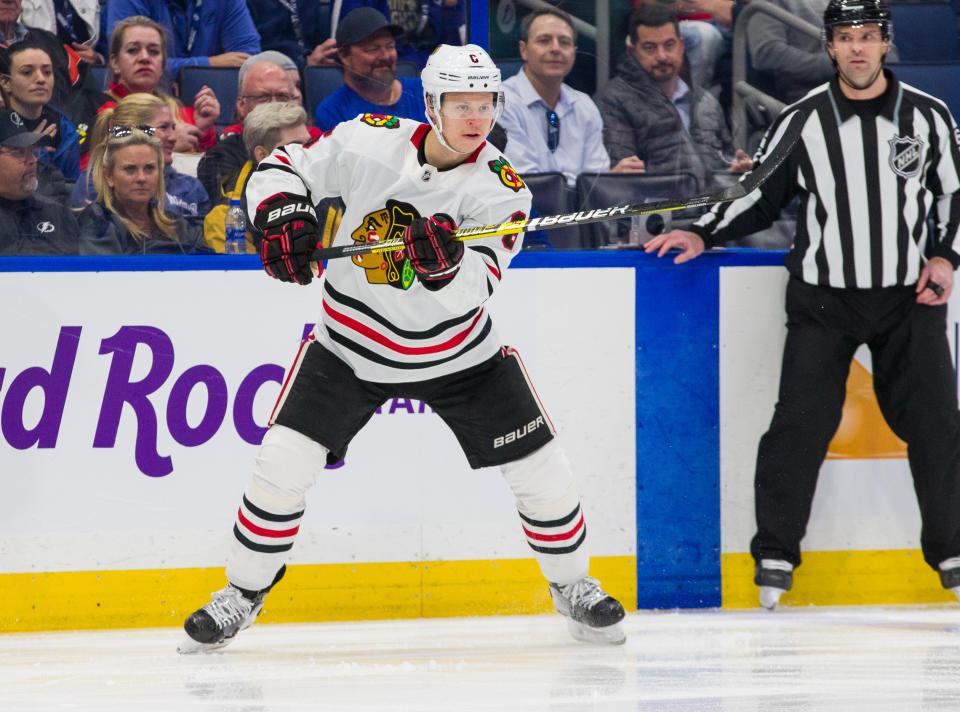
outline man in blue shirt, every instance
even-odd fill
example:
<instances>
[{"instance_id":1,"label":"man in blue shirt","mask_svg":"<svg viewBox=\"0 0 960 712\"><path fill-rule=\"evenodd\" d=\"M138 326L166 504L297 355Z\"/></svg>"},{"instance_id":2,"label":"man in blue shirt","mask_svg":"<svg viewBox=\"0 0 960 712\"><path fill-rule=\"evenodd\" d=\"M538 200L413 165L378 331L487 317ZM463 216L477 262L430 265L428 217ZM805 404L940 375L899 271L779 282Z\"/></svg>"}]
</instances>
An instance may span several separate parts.
<instances>
[{"instance_id":1,"label":"man in blue shirt","mask_svg":"<svg viewBox=\"0 0 960 712\"><path fill-rule=\"evenodd\" d=\"M527 15L521 26L520 54L524 61L522 69L503 83L505 101L504 112L499 122L507 132L508 148L513 167L520 173L563 172L571 188L581 172L600 173L611 171L610 159L603 143L603 124L599 111L589 96L562 83L573 67L576 52L575 31L569 15L562 10L550 8L534 11ZM619 161L611 172L643 172L643 162L634 155Z\"/></svg>"},{"instance_id":2,"label":"man in blue shirt","mask_svg":"<svg viewBox=\"0 0 960 712\"><path fill-rule=\"evenodd\" d=\"M345 85L328 96L317 107L315 117L316 126L323 131L330 130L339 123L365 113L397 116L421 121L425 120L422 85L418 78L396 78L396 63L397 59L396 38L404 32L400 27L390 24L382 13L372 7L362 7L349 12L339 23L335 37L342 66Z\"/></svg>"},{"instance_id":3,"label":"man in blue shirt","mask_svg":"<svg viewBox=\"0 0 960 712\"><path fill-rule=\"evenodd\" d=\"M135 15L143 15L165 26L168 36L167 69L174 80L178 79L179 71L184 65L239 67L249 56L261 52L260 39L244 0L107 0L107 17L108 37L119 20Z\"/></svg>"}]
</instances>

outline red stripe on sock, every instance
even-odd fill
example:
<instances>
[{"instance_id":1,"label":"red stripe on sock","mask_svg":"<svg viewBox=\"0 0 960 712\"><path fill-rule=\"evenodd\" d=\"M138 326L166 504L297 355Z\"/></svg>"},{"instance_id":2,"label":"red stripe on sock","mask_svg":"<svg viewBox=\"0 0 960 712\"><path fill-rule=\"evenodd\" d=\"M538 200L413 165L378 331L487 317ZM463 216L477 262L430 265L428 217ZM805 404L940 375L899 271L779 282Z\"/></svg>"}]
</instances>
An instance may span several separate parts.
<instances>
[{"instance_id":1,"label":"red stripe on sock","mask_svg":"<svg viewBox=\"0 0 960 712\"><path fill-rule=\"evenodd\" d=\"M567 532L562 534L556 534L552 535L540 534L532 532L524 526L523 528L525 533L528 538L538 541L543 541L547 542L560 541L572 539L577 532L584 526L584 519L582 513L575 527Z\"/></svg>"},{"instance_id":2,"label":"red stripe on sock","mask_svg":"<svg viewBox=\"0 0 960 712\"><path fill-rule=\"evenodd\" d=\"M277 531L263 528L252 523L243 514L242 509L238 509L238 521L247 529L252 533L271 538L283 538L295 535L299 529L299 525L291 529Z\"/></svg>"}]
</instances>

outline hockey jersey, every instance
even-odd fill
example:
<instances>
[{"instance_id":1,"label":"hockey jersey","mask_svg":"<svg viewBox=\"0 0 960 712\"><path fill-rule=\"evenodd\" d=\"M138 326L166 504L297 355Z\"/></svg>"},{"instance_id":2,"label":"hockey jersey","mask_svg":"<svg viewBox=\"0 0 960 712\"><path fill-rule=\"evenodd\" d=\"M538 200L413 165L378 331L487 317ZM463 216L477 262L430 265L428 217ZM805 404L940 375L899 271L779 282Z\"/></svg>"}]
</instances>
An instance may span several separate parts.
<instances>
[{"instance_id":1,"label":"hockey jersey","mask_svg":"<svg viewBox=\"0 0 960 712\"><path fill-rule=\"evenodd\" d=\"M443 212L453 217L459 227L496 224L528 217L532 195L498 149L485 142L461 164L444 172L419 161L418 152L430 129L429 125L401 118L367 114L336 126L327 134L304 145L290 145L276 149L247 181L246 196L251 214L264 199L279 192L306 195L314 205L324 197L341 196L346 207L333 244L353 244L398 238L413 219ZM361 380L388 383L420 381L454 373L480 363L494 355L501 345L484 304L493 294L513 256L521 249L522 234L468 240L460 269L445 287L432 292L420 283L402 250L329 260L322 278L322 311L313 336L350 366Z\"/></svg>"}]
</instances>

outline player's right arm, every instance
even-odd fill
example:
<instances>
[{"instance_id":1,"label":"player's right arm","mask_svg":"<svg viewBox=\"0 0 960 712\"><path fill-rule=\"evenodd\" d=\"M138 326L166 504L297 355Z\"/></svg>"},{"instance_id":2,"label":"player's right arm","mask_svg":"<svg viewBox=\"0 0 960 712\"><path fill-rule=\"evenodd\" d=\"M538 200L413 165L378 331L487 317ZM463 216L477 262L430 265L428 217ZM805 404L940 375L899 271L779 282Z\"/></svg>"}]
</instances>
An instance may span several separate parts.
<instances>
[{"instance_id":1,"label":"player's right arm","mask_svg":"<svg viewBox=\"0 0 960 712\"><path fill-rule=\"evenodd\" d=\"M279 280L308 285L323 267L311 262L310 255L320 244L318 221L313 207L321 198L341 195L341 181L347 180L348 162L344 161L345 146L353 127L345 122L331 132L301 146L294 144L279 147L260 163L245 185L245 193L251 221L263 234L260 249L260 256L266 273Z\"/></svg>"}]
</instances>

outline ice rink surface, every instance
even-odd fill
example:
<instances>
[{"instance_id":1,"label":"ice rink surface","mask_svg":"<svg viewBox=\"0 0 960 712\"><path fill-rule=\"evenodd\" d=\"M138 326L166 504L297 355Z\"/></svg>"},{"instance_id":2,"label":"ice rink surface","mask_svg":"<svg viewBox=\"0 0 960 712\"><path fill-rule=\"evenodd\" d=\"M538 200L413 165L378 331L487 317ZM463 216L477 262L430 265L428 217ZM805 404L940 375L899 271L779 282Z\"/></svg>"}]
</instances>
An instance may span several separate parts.
<instances>
[{"instance_id":1,"label":"ice rink surface","mask_svg":"<svg viewBox=\"0 0 960 712\"><path fill-rule=\"evenodd\" d=\"M181 632L174 628L0 635L0 711L78 710L96 712L162 710L166 712L390 711L656 711L805 712L817 710L960 711L960 609L916 607L840 607L741 611L644 612L629 614L625 622L628 638L624 646L598 648L568 639L563 620L553 615L317 624L255 625L218 654L182 656L174 652Z\"/></svg>"}]
</instances>

